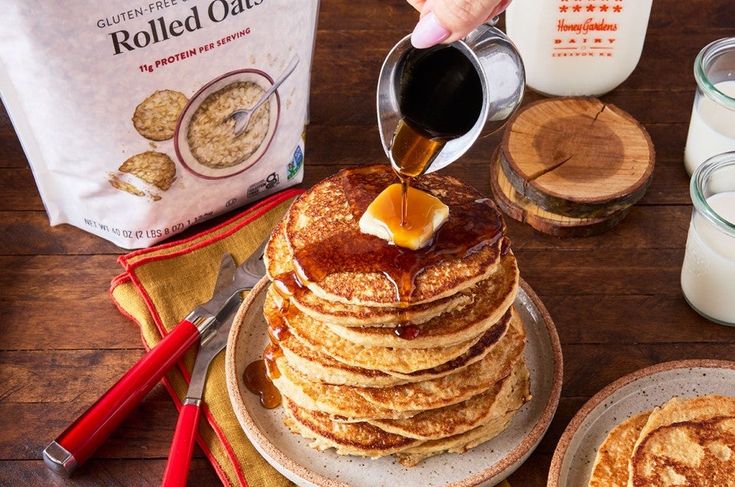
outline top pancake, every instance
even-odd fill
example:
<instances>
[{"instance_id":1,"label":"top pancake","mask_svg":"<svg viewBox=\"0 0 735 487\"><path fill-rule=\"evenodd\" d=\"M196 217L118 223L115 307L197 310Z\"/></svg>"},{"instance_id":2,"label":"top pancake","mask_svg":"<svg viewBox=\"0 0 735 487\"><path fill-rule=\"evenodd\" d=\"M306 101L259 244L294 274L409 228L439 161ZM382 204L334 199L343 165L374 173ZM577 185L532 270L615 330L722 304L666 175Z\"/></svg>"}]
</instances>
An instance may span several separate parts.
<instances>
[{"instance_id":1,"label":"top pancake","mask_svg":"<svg viewBox=\"0 0 735 487\"><path fill-rule=\"evenodd\" d=\"M735 487L735 417L717 417L706 420L685 421L657 428L646 437L635 459L632 485L649 487L680 486L714 486Z\"/></svg>"},{"instance_id":2,"label":"top pancake","mask_svg":"<svg viewBox=\"0 0 735 487\"><path fill-rule=\"evenodd\" d=\"M341 171L336 175L317 184L295 201L287 214L285 231L290 253L309 279L305 284L317 297L330 301L380 307L396 307L400 300L394 282L381 269L386 263L382 254L390 244L374 237L361 234L359 227L359 220L366 207L380 191L397 180L390 166L383 165ZM498 238L492 245L483 245L479 248L429 265L416 275L413 289L407 301L412 305L427 303L451 296L470 287L490 274L499 257L502 238ZM454 178L432 174L417 179L415 186L441 199L449 208L449 217L444 226L447 232L458 225L472 225L458 220L458 209L482 199L481 194ZM487 200L485 213L488 221L498 222L502 234L502 220L493 204ZM433 250L423 249L412 255L419 255ZM357 268L350 270L346 264L347 260ZM307 266L306 257L311 261Z\"/></svg>"},{"instance_id":3,"label":"top pancake","mask_svg":"<svg viewBox=\"0 0 735 487\"><path fill-rule=\"evenodd\" d=\"M298 293L291 297L291 302L304 313L314 319L327 323L338 323L344 327L380 326L395 327L398 323L406 321L417 324L425 322L441 314L463 306L471 302L473 298L467 293L461 293L431 302L406 308L402 307L376 307L344 303L335 301L327 301L315 295L307 289L303 293ZM285 221L281 220L274 229L265 251L264 257L268 277L272 282L276 276L293 272L293 257L290 252L285 232Z\"/></svg>"},{"instance_id":4,"label":"top pancake","mask_svg":"<svg viewBox=\"0 0 735 487\"><path fill-rule=\"evenodd\" d=\"M735 415L735 398L713 395L686 399L676 397L651 413L637 440L630 462L628 485L632 487L667 485L735 485L735 425L732 419ZM728 479L723 484L715 479ZM700 482L705 478L710 480L706 483Z\"/></svg>"}]
</instances>

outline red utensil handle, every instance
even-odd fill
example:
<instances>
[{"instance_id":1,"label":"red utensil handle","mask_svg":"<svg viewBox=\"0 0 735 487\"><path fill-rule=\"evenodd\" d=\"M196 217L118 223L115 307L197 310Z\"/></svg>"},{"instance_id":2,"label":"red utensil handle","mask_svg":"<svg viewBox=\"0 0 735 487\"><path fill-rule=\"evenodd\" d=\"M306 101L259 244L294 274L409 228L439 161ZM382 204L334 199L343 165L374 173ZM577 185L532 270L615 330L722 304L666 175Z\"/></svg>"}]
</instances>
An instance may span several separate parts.
<instances>
[{"instance_id":1,"label":"red utensil handle","mask_svg":"<svg viewBox=\"0 0 735 487\"><path fill-rule=\"evenodd\" d=\"M77 466L84 463L122 421L139 403L143 398L160 380L164 375L199 338L200 334L196 326L187 320L183 320L156 346L147 353L84 413L44 450L44 459L51 468L58 472L68 474Z\"/></svg>"},{"instance_id":2,"label":"red utensil handle","mask_svg":"<svg viewBox=\"0 0 735 487\"><path fill-rule=\"evenodd\" d=\"M200 412L199 401L193 402L185 402L180 412L177 424L161 486L164 487L184 487L186 486L195 438Z\"/></svg>"}]
</instances>

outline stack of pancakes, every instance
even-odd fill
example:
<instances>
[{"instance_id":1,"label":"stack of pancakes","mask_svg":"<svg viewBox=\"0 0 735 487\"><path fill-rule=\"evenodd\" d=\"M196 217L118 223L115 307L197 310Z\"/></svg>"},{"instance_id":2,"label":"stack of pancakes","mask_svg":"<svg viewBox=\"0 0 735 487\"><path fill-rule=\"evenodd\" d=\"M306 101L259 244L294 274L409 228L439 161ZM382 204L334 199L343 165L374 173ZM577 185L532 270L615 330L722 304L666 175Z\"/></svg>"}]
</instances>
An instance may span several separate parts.
<instances>
[{"instance_id":1,"label":"stack of pancakes","mask_svg":"<svg viewBox=\"0 0 735 487\"><path fill-rule=\"evenodd\" d=\"M589 483L590 487L692 486L735 486L735 398L720 396L706 396L688 399L674 398L661 407L631 417L612 430L600 447Z\"/></svg>"},{"instance_id":2,"label":"stack of pancakes","mask_svg":"<svg viewBox=\"0 0 735 487\"><path fill-rule=\"evenodd\" d=\"M529 374L524 359L525 334L522 321L512 306L519 286L519 272L498 212L490 201L480 200L487 208L487 218L501 221L499 236L468 249L431 257L432 248L417 251L417 258L433 257L411 277L411 292L406 301L398 297L396 275L381 271L384 263L377 261L387 242L360 233L358 222L370 200L396 179L388 166L375 166L342 172L320 183L296 200L272 235L265 254L270 285L264 307L272 344L264 351L271 379L282 395L289 428L312 441L312 446L323 451L332 447L340 454L378 457L394 454L403 465L413 466L425 458L444 451L463 452L501 433L521 406L530 398ZM432 174L418 179L417 187L438 196L451 209L446 227L455 232L479 222L452 222L452 208L481 199L481 195L456 179Z\"/></svg>"}]
</instances>

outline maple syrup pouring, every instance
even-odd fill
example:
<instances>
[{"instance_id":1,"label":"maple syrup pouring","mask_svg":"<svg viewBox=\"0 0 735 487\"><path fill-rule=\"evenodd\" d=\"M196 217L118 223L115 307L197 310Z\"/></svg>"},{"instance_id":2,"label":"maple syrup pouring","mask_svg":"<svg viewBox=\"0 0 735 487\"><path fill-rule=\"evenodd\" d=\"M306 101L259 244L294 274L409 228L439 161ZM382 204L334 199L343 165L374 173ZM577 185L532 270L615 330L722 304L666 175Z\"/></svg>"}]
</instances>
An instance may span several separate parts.
<instances>
[{"instance_id":1,"label":"maple syrup pouring","mask_svg":"<svg viewBox=\"0 0 735 487\"><path fill-rule=\"evenodd\" d=\"M438 46L430 49L413 51L405 58L400 81L400 109L404 117L399 123L391 143L391 163L401 182L401 195L400 212L400 226L406 227L410 215L419 215L426 220L432 216L428 208L408 204L409 186L421 187L415 179L424 173L448 142L469 132L479 118L483 101L482 86L478 72L470 60L456 48L449 46ZM503 235L504 225L501 217L490 200L476 199L452 204L448 221L440 228L429 245L419 250L412 250L388 244L379 238L361 233L356 224L353 230L334 235L327 240L294 251L294 271L274 278L275 288L285 302L305 289L308 282L318 282L336 272L383 273L395 287L397 307L409 307L414 292L416 277L428 267L446 259L460 258L487 246L494 245ZM392 182L389 174L376 178L373 174L357 170L341 173L342 189L348 200L356 223L377 195ZM405 339L415 339L420 333L420 328L401 318L401 324L393 330L396 335Z\"/></svg>"},{"instance_id":2,"label":"maple syrup pouring","mask_svg":"<svg viewBox=\"0 0 735 487\"><path fill-rule=\"evenodd\" d=\"M399 83L400 88L399 107L403 116L394 134L390 149L392 165L402 183L401 226L405 226L408 212L408 189L413 179L423 174L449 141L462 136L471 130L479 118L483 101L482 86L479 74L469 58L453 46L437 46L431 49L411 51L403 61Z\"/></svg>"}]
</instances>

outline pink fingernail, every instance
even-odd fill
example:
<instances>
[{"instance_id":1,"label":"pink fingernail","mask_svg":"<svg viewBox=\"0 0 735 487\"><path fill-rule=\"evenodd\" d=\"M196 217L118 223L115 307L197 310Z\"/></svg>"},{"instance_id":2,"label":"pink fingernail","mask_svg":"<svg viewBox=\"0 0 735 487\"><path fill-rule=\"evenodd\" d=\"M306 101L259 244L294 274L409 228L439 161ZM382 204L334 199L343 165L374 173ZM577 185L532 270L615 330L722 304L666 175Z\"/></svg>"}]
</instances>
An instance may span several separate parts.
<instances>
[{"instance_id":1,"label":"pink fingernail","mask_svg":"<svg viewBox=\"0 0 735 487\"><path fill-rule=\"evenodd\" d=\"M432 12L425 16L419 21L414 30L411 37L411 42L414 47L420 49L431 47L441 42L450 36L451 32L440 24L436 18L435 14Z\"/></svg>"}]
</instances>

